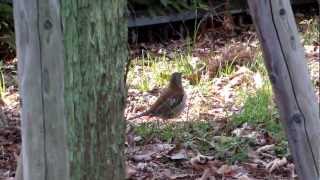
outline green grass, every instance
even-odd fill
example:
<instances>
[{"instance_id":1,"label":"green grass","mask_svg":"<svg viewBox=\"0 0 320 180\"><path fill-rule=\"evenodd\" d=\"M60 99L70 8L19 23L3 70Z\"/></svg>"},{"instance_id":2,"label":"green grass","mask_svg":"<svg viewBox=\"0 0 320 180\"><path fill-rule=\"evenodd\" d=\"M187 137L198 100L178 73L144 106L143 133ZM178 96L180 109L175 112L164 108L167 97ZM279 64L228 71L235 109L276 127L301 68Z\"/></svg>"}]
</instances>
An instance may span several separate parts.
<instances>
[{"instance_id":1,"label":"green grass","mask_svg":"<svg viewBox=\"0 0 320 180\"><path fill-rule=\"evenodd\" d=\"M262 77L263 82L263 86L259 89L252 93L241 91L239 93L239 97L237 101L244 102L243 109L241 113L233 117L234 123L238 125L247 122L265 129L280 141L285 139L283 130L279 121L279 114L273 100L273 94L271 85L270 81L268 77L268 71L267 71L263 61L264 61L263 56L261 51L258 51L254 57L255 61L248 65L248 68L252 71L256 73L260 73Z\"/></svg>"},{"instance_id":2,"label":"green grass","mask_svg":"<svg viewBox=\"0 0 320 180\"><path fill-rule=\"evenodd\" d=\"M244 94L242 91L242 97L244 101L244 103L243 108L241 113L236 115L233 117L233 121L238 125L248 122L248 123L266 128L270 132L275 135L281 131L281 127L278 121L278 114L274 104L272 100L272 92L270 84L266 84L260 89L259 89L254 93L248 94Z\"/></svg>"},{"instance_id":3,"label":"green grass","mask_svg":"<svg viewBox=\"0 0 320 180\"><path fill-rule=\"evenodd\" d=\"M266 81L268 78L268 71L267 71L265 66L264 63L264 58L261 51L260 50L255 54L254 61L252 63L248 64L248 68L252 71L255 72L259 72Z\"/></svg>"},{"instance_id":4,"label":"green grass","mask_svg":"<svg viewBox=\"0 0 320 180\"><path fill-rule=\"evenodd\" d=\"M284 155L288 153L287 150L287 142L285 136L285 134L279 119L279 115L274 103L272 99L272 92L270 84L265 84L262 88L257 90L254 94L247 94L242 96L244 103L242 111L238 114L234 115L232 119L234 126L238 126L244 123L248 123L259 129L264 129L276 140L277 148L276 152L280 155Z\"/></svg>"},{"instance_id":5,"label":"green grass","mask_svg":"<svg viewBox=\"0 0 320 180\"><path fill-rule=\"evenodd\" d=\"M229 61L225 61L227 62L226 64L221 67L223 68L219 68L217 74L218 77L226 77L230 75L235 72L236 68L235 69L234 61L237 59L232 60L231 62Z\"/></svg>"},{"instance_id":6,"label":"green grass","mask_svg":"<svg viewBox=\"0 0 320 180\"><path fill-rule=\"evenodd\" d=\"M182 54L184 53L174 55L173 59L169 59L165 54L161 56L153 56L148 53L146 55L140 58L134 59L130 62L132 62L128 76L128 80L129 84L139 90L144 92L150 90L154 87L162 87L167 84L170 77L173 72L181 72L185 76L193 74L197 67L193 67L190 62L192 58L192 56L188 54Z\"/></svg>"},{"instance_id":7,"label":"green grass","mask_svg":"<svg viewBox=\"0 0 320 180\"><path fill-rule=\"evenodd\" d=\"M157 128L156 123L142 123L136 126L135 130L136 134L142 137L143 141L139 143L143 144L152 138L156 137L160 139L161 141L169 143L183 143L185 146L200 152L202 154L210 155L215 157L215 158L227 160L231 164L237 161L242 161L247 159L247 154L249 146L251 140L247 138L243 138L224 136L216 136L213 134L214 130L214 124L207 121L194 121L192 122L166 123L159 128Z\"/></svg>"},{"instance_id":8,"label":"green grass","mask_svg":"<svg viewBox=\"0 0 320 180\"><path fill-rule=\"evenodd\" d=\"M252 140L248 138L244 138L225 136L220 136L216 138L215 139L213 144L216 152L216 156L220 159L225 159L231 164L232 164L237 161L243 161L247 159L248 155L249 145Z\"/></svg>"}]
</instances>

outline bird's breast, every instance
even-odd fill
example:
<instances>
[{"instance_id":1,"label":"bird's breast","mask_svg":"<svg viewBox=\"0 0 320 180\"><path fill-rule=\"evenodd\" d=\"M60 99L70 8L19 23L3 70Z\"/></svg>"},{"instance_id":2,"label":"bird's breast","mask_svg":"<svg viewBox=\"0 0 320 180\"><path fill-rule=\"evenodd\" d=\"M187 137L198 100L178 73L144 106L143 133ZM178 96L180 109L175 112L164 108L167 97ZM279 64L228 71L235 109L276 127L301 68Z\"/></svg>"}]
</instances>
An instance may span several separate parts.
<instances>
[{"instance_id":1,"label":"bird's breast","mask_svg":"<svg viewBox=\"0 0 320 180\"><path fill-rule=\"evenodd\" d=\"M176 116L177 116L184 110L186 102L187 97L186 94L184 94L180 103L176 105L173 109L174 113L175 111Z\"/></svg>"}]
</instances>

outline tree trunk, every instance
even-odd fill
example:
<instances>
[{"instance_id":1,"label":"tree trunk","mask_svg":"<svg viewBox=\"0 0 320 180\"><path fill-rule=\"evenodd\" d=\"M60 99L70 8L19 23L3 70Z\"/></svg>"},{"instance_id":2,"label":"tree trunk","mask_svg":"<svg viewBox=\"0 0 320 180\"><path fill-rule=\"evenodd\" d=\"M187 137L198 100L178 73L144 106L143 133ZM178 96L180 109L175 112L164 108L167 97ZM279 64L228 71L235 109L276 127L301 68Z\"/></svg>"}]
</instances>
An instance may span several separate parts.
<instances>
[{"instance_id":1,"label":"tree trunk","mask_svg":"<svg viewBox=\"0 0 320 180\"><path fill-rule=\"evenodd\" d=\"M123 115L126 93L124 82L124 71L127 58L127 22L125 14L126 0L112 1L98 0L94 1L86 0L70 0L66 1L48 0L34 0L24 1L14 0L14 12L16 35L17 51L19 62L19 77L22 101L22 153L23 171L18 171L17 176L23 175L24 180L70 180L124 179L124 133L125 123Z\"/></svg>"},{"instance_id":2,"label":"tree trunk","mask_svg":"<svg viewBox=\"0 0 320 180\"><path fill-rule=\"evenodd\" d=\"M124 135L125 124L123 115L125 104L125 91L124 77L125 63L127 59L127 20L125 14L126 0L120 0L114 1L106 0L98 0L94 1L88 0L70 0L66 1L61 1L62 6L65 53L65 108L68 127L68 135L70 167L71 179L78 180L99 179L104 180L109 179L111 180L124 179Z\"/></svg>"}]
</instances>

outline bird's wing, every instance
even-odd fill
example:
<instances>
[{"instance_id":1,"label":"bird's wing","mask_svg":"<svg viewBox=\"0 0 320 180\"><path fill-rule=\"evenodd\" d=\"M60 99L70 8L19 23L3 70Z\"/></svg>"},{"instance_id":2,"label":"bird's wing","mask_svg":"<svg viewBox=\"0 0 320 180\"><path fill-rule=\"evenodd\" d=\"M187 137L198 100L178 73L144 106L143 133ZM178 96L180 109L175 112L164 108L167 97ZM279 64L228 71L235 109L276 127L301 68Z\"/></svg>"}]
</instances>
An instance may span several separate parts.
<instances>
[{"instance_id":1,"label":"bird's wing","mask_svg":"<svg viewBox=\"0 0 320 180\"><path fill-rule=\"evenodd\" d=\"M164 92L164 93L153 105L150 109L149 113L156 116L159 115L163 115L167 114L167 116L171 116L172 113L175 113L171 111L182 102L184 94L168 93Z\"/></svg>"}]
</instances>

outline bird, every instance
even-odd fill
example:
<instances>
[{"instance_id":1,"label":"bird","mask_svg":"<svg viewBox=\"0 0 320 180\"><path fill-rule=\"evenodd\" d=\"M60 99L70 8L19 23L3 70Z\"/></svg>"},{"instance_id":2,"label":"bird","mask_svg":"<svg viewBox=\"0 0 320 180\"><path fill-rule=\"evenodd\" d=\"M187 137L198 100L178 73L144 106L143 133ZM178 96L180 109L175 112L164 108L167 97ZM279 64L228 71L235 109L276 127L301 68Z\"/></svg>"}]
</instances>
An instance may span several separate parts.
<instances>
[{"instance_id":1,"label":"bird","mask_svg":"<svg viewBox=\"0 0 320 180\"><path fill-rule=\"evenodd\" d=\"M128 119L126 120L131 120L145 116L154 117L158 117L164 120L173 118L179 116L180 114L183 110L185 106L186 102L186 95L184 89L182 85L182 73L176 72L175 72L171 75L169 83L165 89L162 92L160 96L150 108L144 112Z\"/></svg>"}]
</instances>

